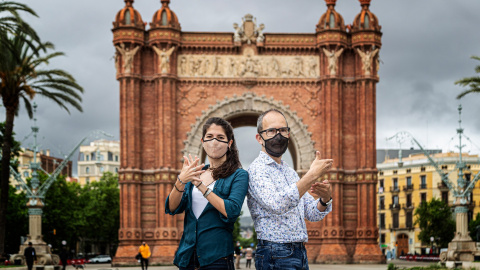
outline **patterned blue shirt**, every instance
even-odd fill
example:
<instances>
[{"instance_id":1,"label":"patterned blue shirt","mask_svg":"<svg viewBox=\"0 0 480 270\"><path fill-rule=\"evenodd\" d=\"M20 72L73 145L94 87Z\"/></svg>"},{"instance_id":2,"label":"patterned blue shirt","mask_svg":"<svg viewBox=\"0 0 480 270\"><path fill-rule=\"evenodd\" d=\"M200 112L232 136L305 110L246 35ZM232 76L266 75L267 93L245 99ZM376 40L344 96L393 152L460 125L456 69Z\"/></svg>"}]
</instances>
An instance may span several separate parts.
<instances>
[{"instance_id":1,"label":"patterned blue shirt","mask_svg":"<svg viewBox=\"0 0 480 270\"><path fill-rule=\"evenodd\" d=\"M253 162L248 169L249 177L249 184L247 196L247 202L258 238L264 240L280 243L297 242L307 242L308 240L305 218L310 221L320 221L333 209L330 204L324 212L320 212L317 207L318 202L307 192L300 199L298 189L296 185L300 178L296 172L283 161L282 164L278 164L269 156L265 152L261 151L259 155Z\"/></svg>"}]
</instances>

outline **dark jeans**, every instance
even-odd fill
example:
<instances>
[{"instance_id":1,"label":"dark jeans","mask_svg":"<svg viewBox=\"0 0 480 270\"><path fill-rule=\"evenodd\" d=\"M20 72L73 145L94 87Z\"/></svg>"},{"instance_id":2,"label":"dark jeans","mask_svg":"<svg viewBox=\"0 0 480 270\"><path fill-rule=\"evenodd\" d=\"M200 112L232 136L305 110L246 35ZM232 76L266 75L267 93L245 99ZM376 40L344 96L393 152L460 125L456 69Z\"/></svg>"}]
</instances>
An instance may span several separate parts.
<instances>
[{"instance_id":1,"label":"dark jeans","mask_svg":"<svg viewBox=\"0 0 480 270\"><path fill-rule=\"evenodd\" d=\"M62 265L63 268L61 269L66 270L67 264L67 260L61 260L62 264Z\"/></svg>"},{"instance_id":2,"label":"dark jeans","mask_svg":"<svg viewBox=\"0 0 480 270\"><path fill-rule=\"evenodd\" d=\"M186 268L180 267L179 266L179 270L234 270L234 260L233 255L230 255L226 257L221 258L208 265L200 267L196 251L194 251L193 255L187 267Z\"/></svg>"},{"instance_id":3,"label":"dark jeans","mask_svg":"<svg viewBox=\"0 0 480 270\"><path fill-rule=\"evenodd\" d=\"M300 242L290 243L278 243L262 240L258 240L258 243L255 255L255 266L257 270L307 270L309 269L306 251L304 244Z\"/></svg>"},{"instance_id":4,"label":"dark jeans","mask_svg":"<svg viewBox=\"0 0 480 270\"><path fill-rule=\"evenodd\" d=\"M246 267L251 268L251 259L246 259L246 266L244 267L248 268Z\"/></svg>"},{"instance_id":5,"label":"dark jeans","mask_svg":"<svg viewBox=\"0 0 480 270\"><path fill-rule=\"evenodd\" d=\"M148 268L149 259L147 258L143 258L142 256L141 260L141 264L142 270L147 270Z\"/></svg>"}]
</instances>

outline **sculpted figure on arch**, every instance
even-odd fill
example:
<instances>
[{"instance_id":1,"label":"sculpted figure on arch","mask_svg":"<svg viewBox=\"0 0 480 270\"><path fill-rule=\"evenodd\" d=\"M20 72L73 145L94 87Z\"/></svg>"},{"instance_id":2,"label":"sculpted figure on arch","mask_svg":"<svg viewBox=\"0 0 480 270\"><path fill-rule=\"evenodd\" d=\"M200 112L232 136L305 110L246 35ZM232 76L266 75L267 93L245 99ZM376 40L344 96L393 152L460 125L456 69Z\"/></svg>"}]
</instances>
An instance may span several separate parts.
<instances>
[{"instance_id":1,"label":"sculpted figure on arch","mask_svg":"<svg viewBox=\"0 0 480 270\"><path fill-rule=\"evenodd\" d=\"M309 269L305 244L308 240L305 219L313 222L322 220L332 209L332 190L329 181L316 182L332 167L333 159L321 159L320 152L316 151L316 157L306 174L302 178L282 160L282 156L287 150L290 137L290 129L282 112L275 109L270 109L260 115L257 121L257 131L256 138L262 149L259 155L251 164L248 170L249 176L247 202L257 235L258 241L255 264L256 269L268 270L279 269ZM315 200L307 191L320 198ZM285 257L285 253L288 249L290 256Z\"/></svg>"},{"instance_id":2,"label":"sculpted figure on arch","mask_svg":"<svg viewBox=\"0 0 480 270\"><path fill-rule=\"evenodd\" d=\"M161 73L165 73L170 72L170 57L173 52L175 49L175 47L171 47L169 50L165 50L165 48L162 50L161 50L155 46L152 46L154 50L157 54L159 57L159 71L160 69Z\"/></svg>"},{"instance_id":3,"label":"sculpted figure on arch","mask_svg":"<svg viewBox=\"0 0 480 270\"><path fill-rule=\"evenodd\" d=\"M140 48L140 46L136 46L133 50L131 50L127 47L126 49L124 43L121 43L120 46L115 46L118 51L122 56L123 60L123 64L124 72L126 73L130 73L133 64L133 60L135 55Z\"/></svg>"},{"instance_id":4,"label":"sculpted figure on arch","mask_svg":"<svg viewBox=\"0 0 480 270\"><path fill-rule=\"evenodd\" d=\"M361 58L362 62L362 67L365 73L365 75L369 75L371 74L372 62L373 58L375 57L379 50L378 48L376 49L364 52L358 48L356 49Z\"/></svg>"},{"instance_id":5,"label":"sculpted figure on arch","mask_svg":"<svg viewBox=\"0 0 480 270\"><path fill-rule=\"evenodd\" d=\"M333 76L335 76L337 72L338 67L337 63L339 58L343 52L344 49L342 48L336 52L333 50L330 51L324 48L323 47L323 52L324 52L328 60L328 64L329 74Z\"/></svg>"}]
</instances>

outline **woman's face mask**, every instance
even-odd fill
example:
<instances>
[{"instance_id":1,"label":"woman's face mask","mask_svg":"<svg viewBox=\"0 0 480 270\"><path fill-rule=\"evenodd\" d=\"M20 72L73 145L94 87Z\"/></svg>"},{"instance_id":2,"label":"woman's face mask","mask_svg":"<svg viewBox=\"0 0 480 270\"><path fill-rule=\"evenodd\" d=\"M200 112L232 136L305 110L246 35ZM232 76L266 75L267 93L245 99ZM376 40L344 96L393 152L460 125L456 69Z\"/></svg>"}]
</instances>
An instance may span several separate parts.
<instances>
[{"instance_id":1,"label":"woman's face mask","mask_svg":"<svg viewBox=\"0 0 480 270\"><path fill-rule=\"evenodd\" d=\"M209 158L213 159L217 159L221 158L227 154L228 150L228 141L223 141L216 138L212 138L210 139L203 139L203 146L206 153Z\"/></svg>"}]
</instances>

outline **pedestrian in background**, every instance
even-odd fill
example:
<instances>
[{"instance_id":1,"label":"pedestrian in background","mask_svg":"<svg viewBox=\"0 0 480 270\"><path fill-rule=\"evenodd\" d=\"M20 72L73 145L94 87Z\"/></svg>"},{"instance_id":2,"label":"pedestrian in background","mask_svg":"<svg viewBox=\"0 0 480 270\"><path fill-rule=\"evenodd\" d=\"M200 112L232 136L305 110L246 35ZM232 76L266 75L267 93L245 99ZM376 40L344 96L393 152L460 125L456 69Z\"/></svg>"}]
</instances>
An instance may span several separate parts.
<instances>
[{"instance_id":1,"label":"pedestrian in background","mask_svg":"<svg viewBox=\"0 0 480 270\"><path fill-rule=\"evenodd\" d=\"M137 251L141 254L141 258L140 258L142 270L146 270L148 269L149 259L151 255L151 252L149 246L143 241L141 246L139 247L139 251Z\"/></svg>"},{"instance_id":2,"label":"pedestrian in background","mask_svg":"<svg viewBox=\"0 0 480 270\"><path fill-rule=\"evenodd\" d=\"M65 244L62 244L62 246L59 256L60 254L60 259L62 263L63 270L67 270L66 269L68 263L67 262L68 256L68 252L67 248Z\"/></svg>"},{"instance_id":3,"label":"pedestrian in background","mask_svg":"<svg viewBox=\"0 0 480 270\"><path fill-rule=\"evenodd\" d=\"M240 242L237 241L236 247L235 247L236 263L235 268L237 269L241 269L240 264L241 253L241 249Z\"/></svg>"},{"instance_id":4,"label":"pedestrian in background","mask_svg":"<svg viewBox=\"0 0 480 270\"><path fill-rule=\"evenodd\" d=\"M245 252L246 262L246 266L244 267L248 268L251 268L251 262L253 255L253 251L252 247L255 245L252 243L251 242L251 246L247 248L246 248Z\"/></svg>"},{"instance_id":5,"label":"pedestrian in background","mask_svg":"<svg viewBox=\"0 0 480 270\"><path fill-rule=\"evenodd\" d=\"M32 246L32 242L30 242L29 241L27 249L26 247L24 251L24 256L25 256L28 269L28 270L32 270L34 261L36 262L37 260L36 252L34 247Z\"/></svg>"}]
</instances>

